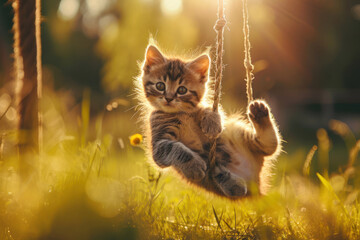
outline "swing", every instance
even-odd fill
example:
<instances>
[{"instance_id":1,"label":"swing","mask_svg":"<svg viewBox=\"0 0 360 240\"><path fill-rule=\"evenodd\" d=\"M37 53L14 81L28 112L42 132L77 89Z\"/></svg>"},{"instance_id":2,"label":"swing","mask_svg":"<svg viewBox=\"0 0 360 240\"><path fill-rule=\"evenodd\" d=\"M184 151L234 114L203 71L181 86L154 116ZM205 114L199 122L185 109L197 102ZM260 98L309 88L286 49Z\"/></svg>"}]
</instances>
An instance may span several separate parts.
<instances>
[{"instance_id":1,"label":"swing","mask_svg":"<svg viewBox=\"0 0 360 240\"><path fill-rule=\"evenodd\" d=\"M223 62L222 58L224 50L223 49L223 42L224 38L223 36L224 28L226 25L226 20L224 16L224 11L223 0L218 0L218 18L214 27L217 34L216 47L216 53L215 76L215 80L213 102L213 106L212 108L213 112L218 112L218 107L220 99L221 86L222 80ZM244 44L245 53L244 64L246 72L246 82L248 105L253 99L253 93L251 83L254 78L253 71L254 67L251 62L250 48L249 29L248 19L247 0L243 0L243 22ZM215 163L216 153L216 138L211 139L210 156L210 171L213 171Z\"/></svg>"}]
</instances>

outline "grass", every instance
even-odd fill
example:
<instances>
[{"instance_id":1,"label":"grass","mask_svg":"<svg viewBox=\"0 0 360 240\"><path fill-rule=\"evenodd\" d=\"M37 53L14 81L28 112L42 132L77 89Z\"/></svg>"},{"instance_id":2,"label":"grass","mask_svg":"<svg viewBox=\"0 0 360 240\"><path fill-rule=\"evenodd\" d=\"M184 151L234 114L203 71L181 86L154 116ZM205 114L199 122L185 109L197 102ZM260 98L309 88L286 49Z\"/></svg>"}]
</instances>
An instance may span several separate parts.
<instances>
[{"instance_id":1,"label":"grass","mask_svg":"<svg viewBox=\"0 0 360 240\"><path fill-rule=\"evenodd\" d=\"M360 169L357 163L360 143L342 123L338 122L338 126L332 122L331 129L344 139L348 148L339 161L348 163L329 173L327 167L331 158L331 140L324 129L317 131L318 144L307 153L288 155L284 153L278 163L273 190L266 196L257 196L239 201L232 201L214 196L200 189L187 185L172 172L161 172L149 163L141 147L132 146L126 140L123 147L118 147L118 142L110 135L106 135L93 141L88 141L86 136L89 125L89 117L88 104L83 103L82 120L79 137L61 137L55 144L53 141L39 161L33 156L36 171L26 178L18 175L17 170L20 163L15 155L5 154L0 164L0 239L9 240L16 239L64 239L68 240L95 239L292 239L360 239L359 173Z\"/></svg>"}]
</instances>

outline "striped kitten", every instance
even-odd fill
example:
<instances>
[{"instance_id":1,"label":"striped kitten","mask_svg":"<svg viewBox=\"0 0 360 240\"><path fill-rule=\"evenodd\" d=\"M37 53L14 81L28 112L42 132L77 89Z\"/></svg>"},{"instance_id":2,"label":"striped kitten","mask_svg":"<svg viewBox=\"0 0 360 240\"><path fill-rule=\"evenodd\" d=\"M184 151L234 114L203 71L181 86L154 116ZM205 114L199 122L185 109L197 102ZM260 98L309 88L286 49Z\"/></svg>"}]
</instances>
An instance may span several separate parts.
<instances>
[{"instance_id":1,"label":"striped kitten","mask_svg":"<svg viewBox=\"0 0 360 240\"><path fill-rule=\"evenodd\" d=\"M142 82L141 89L150 105L149 116L150 126L149 133L147 137L154 162L161 168L171 167L190 182L216 194L234 199L250 195L254 188L249 186L253 186L263 194L269 184L270 169L272 160L276 158L280 150L280 137L269 107L264 101L258 100L251 102L248 107L247 115L249 120L245 117L237 115L222 119L221 114L212 112L206 103L207 84L210 61L208 55L203 55L192 61L185 61L176 58L172 59L166 57L154 46L150 45L147 49L141 78ZM210 161L209 156L210 138L217 137L217 143L215 167L214 171L208 171Z\"/></svg>"}]
</instances>

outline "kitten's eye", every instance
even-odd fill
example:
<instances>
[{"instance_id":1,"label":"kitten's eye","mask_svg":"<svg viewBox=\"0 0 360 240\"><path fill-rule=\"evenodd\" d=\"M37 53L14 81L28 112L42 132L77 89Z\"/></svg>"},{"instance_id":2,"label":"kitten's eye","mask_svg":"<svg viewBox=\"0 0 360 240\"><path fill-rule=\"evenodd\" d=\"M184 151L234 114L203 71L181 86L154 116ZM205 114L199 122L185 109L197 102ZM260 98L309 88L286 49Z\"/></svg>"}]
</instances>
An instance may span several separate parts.
<instances>
[{"instance_id":1,"label":"kitten's eye","mask_svg":"<svg viewBox=\"0 0 360 240\"><path fill-rule=\"evenodd\" d=\"M157 90L162 91L166 90L165 89L165 84L161 82L157 82L159 83L156 83L156 86Z\"/></svg>"},{"instance_id":2,"label":"kitten's eye","mask_svg":"<svg viewBox=\"0 0 360 240\"><path fill-rule=\"evenodd\" d=\"M177 93L181 95L185 94L187 92L187 88L186 88L182 86L181 86L177 89Z\"/></svg>"}]
</instances>

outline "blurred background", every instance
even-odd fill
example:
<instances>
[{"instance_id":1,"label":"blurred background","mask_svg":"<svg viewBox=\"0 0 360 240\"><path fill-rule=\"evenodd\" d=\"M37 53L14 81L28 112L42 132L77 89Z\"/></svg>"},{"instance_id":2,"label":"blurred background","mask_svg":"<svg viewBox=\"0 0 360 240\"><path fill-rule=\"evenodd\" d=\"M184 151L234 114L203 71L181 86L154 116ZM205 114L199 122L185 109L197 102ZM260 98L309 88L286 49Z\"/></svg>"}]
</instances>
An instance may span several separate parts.
<instances>
[{"instance_id":1,"label":"blurred background","mask_svg":"<svg viewBox=\"0 0 360 240\"><path fill-rule=\"evenodd\" d=\"M217 17L217 1L201 0L55 0L42 2L43 23L42 28L44 91L44 121L46 144L49 149L57 140L66 138L70 134L83 131L79 125L83 100L88 99L89 115L86 140L109 134L115 139L127 140L130 135L139 132L141 126L136 124L138 117L133 93L133 80L139 73L138 62L143 60L144 52L150 36L153 36L163 50L175 54L188 55L205 50L209 46L214 47L215 37L213 26ZM285 141L284 148L288 155L295 154L302 149L304 155L317 141L316 131L320 128L331 129L330 120L335 119L346 123L357 137L360 132L360 3L354 0L329 1L321 0L248 0L252 60L255 66L254 97L266 99L270 103ZM225 4L225 12L228 23L225 33L224 77L222 103L229 113L246 107L244 56L242 24L242 1L228 0ZM14 106L14 87L12 61L12 4L4 2L0 8L0 114L6 114L0 119L2 131L14 128L16 113ZM335 134L332 140L339 142L333 150L333 168L337 168L348 157L340 157L346 144Z\"/></svg>"},{"instance_id":2,"label":"blurred background","mask_svg":"<svg viewBox=\"0 0 360 240\"><path fill-rule=\"evenodd\" d=\"M15 88L13 62L12 5L10 0L1 2L0 11L0 239L140 239L200 239L225 239L216 212L234 228L230 233L247 233L250 239L260 239L259 234L278 233L281 239L351 239L359 239L359 229L360 163L358 155L360 146L360 106L360 3L356 0L248 0L252 62L255 66L254 97L264 99L269 102L284 139L284 150L275 166L274 184L275 196L233 203L223 199L217 199L189 186L171 174L160 172L149 165L141 143L141 123L134 94L133 79L141 73L137 64L143 60L146 47L151 36L156 40L163 51L172 55L193 56L215 45L215 34L213 26L217 18L217 0L60 0L42 1L42 43L43 83L44 153L39 160L34 154L28 164L36 166L33 179L22 181L17 172L20 165L16 149L16 123ZM225 0L225 12L228 23L225 33L224 77L221 103L228 113L246 109L244 54L242 24L242 0ZM211 57L216 57L212 48Z\"/></svg>"}]
</instances>

